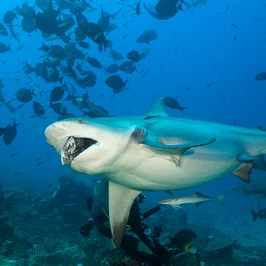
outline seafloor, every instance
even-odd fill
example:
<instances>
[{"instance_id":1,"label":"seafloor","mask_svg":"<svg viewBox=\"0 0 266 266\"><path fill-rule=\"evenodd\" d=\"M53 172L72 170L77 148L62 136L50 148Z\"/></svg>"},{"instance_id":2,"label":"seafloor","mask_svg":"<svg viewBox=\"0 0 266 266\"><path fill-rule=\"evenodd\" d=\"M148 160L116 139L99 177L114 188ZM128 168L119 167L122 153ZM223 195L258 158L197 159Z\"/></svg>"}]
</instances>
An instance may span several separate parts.
<instances>
[{"instance_id":1,"label":"seafloor","mask_svg":"<svg viewBox=\"0 0 266 266\"><path fill-rule=\"evenodd\" d=\"M120 250L108 250L103 238L97 231L93 230L89 237L83 237L79 232L78 225L86 221L86 208L76 223L67 222L57 209L46 215L40 215L36 209L36 195L28 191L15 191L8 191L8 196L2 197L0 217L0 266L9 265L31 266L36 265L54 265L71 266L82 265L87 266L94 265L142 265L135 261ZM146 223L150 225L163 223L163 232L159 239L161 243L168 242L165 237L173 235L181 229L188 228L196 232L197 236L194 243L198 250L197 256L189 253L172 258L170 265L215 265L224 266L228 265L247 266L261 266L266 265L266 239L265 220L256 220L256 227L250 217L229 216L220 211L213 213L199 212L195 215L189 213L189 218L187 223L179 221L177 211L171 208L164 208L159 212L148 218ZM27 246L28 242L33 243L38 252L30 254Z\"/></svg>"}]
</instances>

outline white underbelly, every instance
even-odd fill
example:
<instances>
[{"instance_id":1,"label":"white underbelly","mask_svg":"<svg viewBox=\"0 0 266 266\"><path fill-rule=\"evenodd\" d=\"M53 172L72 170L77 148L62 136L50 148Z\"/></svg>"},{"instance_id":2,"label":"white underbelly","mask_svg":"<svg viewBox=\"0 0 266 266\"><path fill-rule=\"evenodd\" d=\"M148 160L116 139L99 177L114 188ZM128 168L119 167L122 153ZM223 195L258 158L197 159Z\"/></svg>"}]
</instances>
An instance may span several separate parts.
<instances>
[{"instance_id":1,"label":"white underbelly","mask_svg":"<svg viewBox=\"0 0 266 266\"><path fill-rule=\"evenodd\" d=\"M121 159L117 165L120 171L115 171L110 175L107 178L130 188L141 190L177 190L184 189L210 182L231 172L238 167L239 163L236 160L236 152L230 147L225 148L222 152L219 150L202 147L186 152L181 159L180 166L178 166L173 162L169 156L164 156L145 151L143 152L138 152L138 157L131 157L131 162L128 161L130 155L128 152L126 157ZM136 154L133 150L131 153Z\"/></svg>"}]
</instances>

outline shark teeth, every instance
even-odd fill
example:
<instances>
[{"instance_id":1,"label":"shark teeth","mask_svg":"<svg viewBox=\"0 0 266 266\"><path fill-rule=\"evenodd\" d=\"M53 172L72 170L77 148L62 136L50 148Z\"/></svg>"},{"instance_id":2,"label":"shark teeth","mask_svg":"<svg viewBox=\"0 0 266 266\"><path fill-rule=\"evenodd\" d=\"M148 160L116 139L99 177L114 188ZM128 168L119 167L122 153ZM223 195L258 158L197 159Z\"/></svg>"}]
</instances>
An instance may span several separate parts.
<instances>
[{"instance_id":1,"label":"shark teeth","mask_svg":"<svg viewBox=\"0 0 266 266\"><path fill-rule=\"evenodd\" d=\"M89 138L80 138L70 137L64 146L61 150L61 161L62 165L69 164L81 153L85 150L89 148L91 146L97 143L97 141L93 139Z\"/></svg>"},{"instance_id":2,"label":"shark teeth","mask_svg":"<svg viewBox=\"0 0 266 266\"><path fill-rule=\"evenodd\" d=\"M75 154L76 146L75 140L74 137L70 137L64 146L61 151L61 161L62 165L69 164L72 162L75 157L73 155Z\"/></svg>"}]
</instances>

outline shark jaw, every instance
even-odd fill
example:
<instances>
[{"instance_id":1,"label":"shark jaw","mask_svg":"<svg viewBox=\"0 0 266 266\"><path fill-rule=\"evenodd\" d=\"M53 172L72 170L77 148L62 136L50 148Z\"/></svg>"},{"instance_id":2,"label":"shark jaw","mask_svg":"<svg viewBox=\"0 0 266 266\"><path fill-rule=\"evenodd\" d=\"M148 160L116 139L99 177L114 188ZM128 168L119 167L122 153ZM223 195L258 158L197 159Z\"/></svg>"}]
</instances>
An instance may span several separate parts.
<instances>
[{"instance_id":1,"label":"shark jaw","mask_svg":"<svg viewBox=\"0 0 266 266\"><path fill-rule=\"evenodd\" d=\"M81 138L69 137L69 138L64 146L61 150L61 161L62 165L69 164L77 157L83 152L92 146L98 143L97 142L97 141L93 139L89 138Z\"/></svg>"}]
</instances>

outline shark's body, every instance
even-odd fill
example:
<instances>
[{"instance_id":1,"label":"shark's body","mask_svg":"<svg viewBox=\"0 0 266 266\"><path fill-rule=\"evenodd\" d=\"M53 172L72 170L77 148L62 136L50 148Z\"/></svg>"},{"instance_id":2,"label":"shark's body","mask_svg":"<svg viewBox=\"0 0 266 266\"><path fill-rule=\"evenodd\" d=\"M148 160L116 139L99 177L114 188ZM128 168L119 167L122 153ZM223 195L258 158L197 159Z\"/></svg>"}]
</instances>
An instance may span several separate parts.
<instances>
[{"instance_id":1,"label":"shark's body","mask_svg":"<svg viewBox=\"0 0 266 266\"><path fill-rule=\"evenodd\" d=\"M229 173L233 173L245 181L249 182L249 170L253 167L265 170L264 154L266 154L266 132L215 123L185 119L168 117L165 111L164 98L160 98L152 107L148 115L137 117L120 117L98 118L86 120L69 120L57 122L47 128L45 134L48 141L61 155L63 164L69 163L72 169L81 173L102 177L109 180L109 208L111 228L116 244L120 243L132 203L136 196L145 190L176 190L188 188L212 181Z\"/></svg>"}]
</instances>

